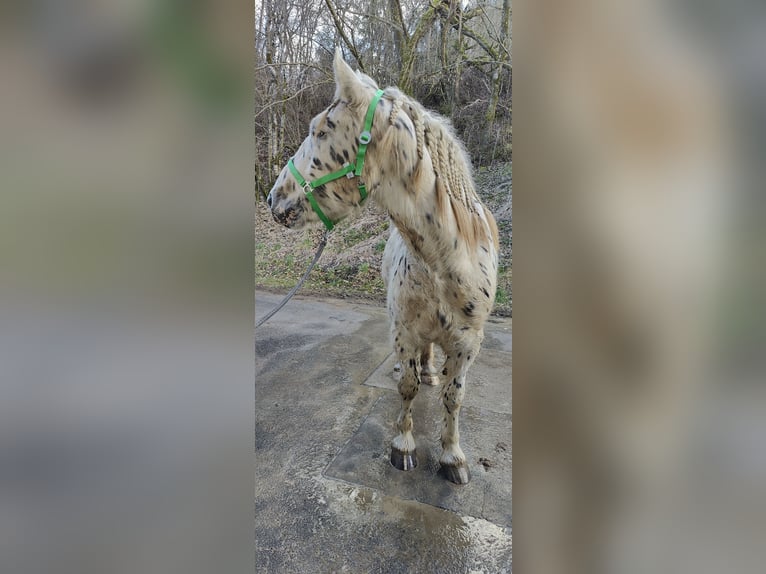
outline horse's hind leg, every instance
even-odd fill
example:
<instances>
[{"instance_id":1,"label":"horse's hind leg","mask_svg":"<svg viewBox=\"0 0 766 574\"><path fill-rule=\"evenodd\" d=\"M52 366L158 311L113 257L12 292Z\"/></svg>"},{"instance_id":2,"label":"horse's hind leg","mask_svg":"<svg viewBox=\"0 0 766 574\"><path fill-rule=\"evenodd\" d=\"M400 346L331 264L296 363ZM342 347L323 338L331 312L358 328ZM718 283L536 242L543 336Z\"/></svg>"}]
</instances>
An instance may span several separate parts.
<instances>
[{"instance_id":1,"label":"horse's hind leg","mask_svg":"<svg viewBox=\"0 0 766 574\"><path fill-rule=\"evenodd\" d=\"M429 344L421 354L420 359L420 383L432 386L437 386L440 382L437 372L437 368L434 364L434 349L433 344ZM393 368L393 378L398 381L401 380L402 372L401 363L397 361Z\"/></svg>"},{"instance_id":2,"label":"horse's hind leg","mask_svg":"<svg viewBox=\"0 0 766 574\"><path fill-rule=\"evenodd\" d=\"M434 364L434 346L432 342L431 344L427 345L421 356L421 374L420 379L423 384L434 386L438 385L440 381L437 374L437 370Z\"/></svg>"},{"instance_id":3,"label":"horse's hind leg","mask_svg":"<svg viewBox=\"0 0 766 574\"><path fill-rule=\"evenodd\" d=\"M397 421L397 427L398 433L392 441L391 464L399 470L409 470L417 466L417 461L414 438L412 432L413 427L411 405L419 389L419 380L418 373L420 366L420 354L407 351L403 349L399 353L399 361L402 369L401 378L398 384L398 388L402 401L401 409Z\"/></svg>"}]
</instances>

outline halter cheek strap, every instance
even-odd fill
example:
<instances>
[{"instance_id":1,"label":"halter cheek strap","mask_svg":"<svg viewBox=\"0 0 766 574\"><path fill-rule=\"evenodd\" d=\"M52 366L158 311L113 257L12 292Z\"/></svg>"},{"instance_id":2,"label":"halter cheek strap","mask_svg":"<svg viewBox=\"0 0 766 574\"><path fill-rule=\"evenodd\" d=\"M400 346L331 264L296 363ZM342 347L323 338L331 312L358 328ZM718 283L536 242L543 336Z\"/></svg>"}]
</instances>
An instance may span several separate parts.
<instances>
[{"instance_id":1,"label":"halter cheek strap","mask_svg":"<svg viewBox=\"0 0 766 574\"><path fill-rule=\"evenodd\" d=\"M362 203L367 197L367 192L365 184L361 179L367 147L371 140L371 132L375 109L384 92L379 88L376 92L367 109L363 131L358 137L359 143L355 163L346 163L342 168L308 183L295 166L292 157L287 165L291 173L303 190L312 208L328 230L332 230L335 223L323 213L313 194L313 190L327 183L345 176L351 179L355 177L360 178L357 183Z\"/></svg>"}]
</instances>

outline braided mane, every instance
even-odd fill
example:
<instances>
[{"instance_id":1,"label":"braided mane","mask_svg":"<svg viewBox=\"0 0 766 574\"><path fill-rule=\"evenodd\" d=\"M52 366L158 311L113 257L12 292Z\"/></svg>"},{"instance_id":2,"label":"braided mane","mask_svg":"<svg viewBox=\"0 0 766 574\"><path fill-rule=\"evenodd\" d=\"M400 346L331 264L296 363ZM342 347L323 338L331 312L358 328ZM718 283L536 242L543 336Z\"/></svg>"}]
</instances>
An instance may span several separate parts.
<instances>
[{"instance_id":1,"label":"braided mane","mask_svg":"<svg viewBox=\"0 0 766 574\"><path fill-rule=\"evenodd\" d=\"M484 208L475 188L472 173L472 168L466 151L456 135L449 120L426 110L420 103L406 95L396 88L387 88L385 94L393 100L393 107L388 122L393 125L398 115L403 112L409 117L414 126L417 145L417 158L422 161L426 150L430 158L436 180L436 199L438 211L437 215L443 219L448 218L451 211L459 232L472 248L482 240L492 241L498 248L498 234L496 224L490 212ZM415 173L419 173L420 161Z\"/></svg>"}]
</instances>

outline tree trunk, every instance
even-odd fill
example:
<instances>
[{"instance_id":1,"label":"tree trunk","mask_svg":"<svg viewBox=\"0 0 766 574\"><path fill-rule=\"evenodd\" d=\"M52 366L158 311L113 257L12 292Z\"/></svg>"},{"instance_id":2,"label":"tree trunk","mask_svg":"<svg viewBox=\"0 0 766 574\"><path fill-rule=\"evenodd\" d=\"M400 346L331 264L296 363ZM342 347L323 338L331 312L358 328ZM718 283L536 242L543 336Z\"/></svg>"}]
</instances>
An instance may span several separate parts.
<instances>
[{"instance_id":1,"label":"tree trunk","mask_svg":"<svg viewBox=\"0 0 766 574\"><path fill-rule=\"evenodd\" d=\"M457 51L455 69L455 78L451 106L451 116L454 116L455 110L458 103L460 86L461 72L461 65L464 53L463 40L462 30L463 32L463 25L462 10L459 14L458 28Z\"/></svg>"},{"instance_id":2,"label":"tree trunk","mask_svg":"<svg viewBox=\"0 0 766 574\"><path fill-rule=\"evenodd\" d=\"M497 107L502 85L502 76L501 74L503 62L497 62L492 75L492 91L490 100L486 115L487 125L491 126L495 120ZM503 6L500 41L505 50L498 53L502 54L506 54L510 53L509 39L510 35L510 24L511 0L503 0Z\"/></svg>"},{"instance_id":3,"label":"tree trunk","mask_svg":"<svg viewBox=\"0 0 766 574\"><path fill-rule=\"evenodd\" d=\"M329 10L335 26L338 32L349 50L356 60L358 67L361 71L366 73L364 65L355 45L345 32L343 24L331 0L325 0L325 3Z\"/></svg>"}]
</instances>

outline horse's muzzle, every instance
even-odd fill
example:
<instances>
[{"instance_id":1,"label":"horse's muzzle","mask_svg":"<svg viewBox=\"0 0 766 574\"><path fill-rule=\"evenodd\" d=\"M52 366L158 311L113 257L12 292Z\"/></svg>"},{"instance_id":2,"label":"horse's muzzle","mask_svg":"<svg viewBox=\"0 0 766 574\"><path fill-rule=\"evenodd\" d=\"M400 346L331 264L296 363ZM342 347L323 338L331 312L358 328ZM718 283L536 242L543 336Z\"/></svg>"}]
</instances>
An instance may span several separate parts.
<instances>
[{"instance_id":1,"label":"horse's muzzle","mask_svg":"<svg viewBox=\"0 0 766 574\"><path fill-rule=\"evenodd\" d=\"M271 211L273 219L277 222L289 228L296 226L302 216L303 208L299 205L289 205L286 207L280 204L272 207Z\"/></svg>"}]
</instances>

